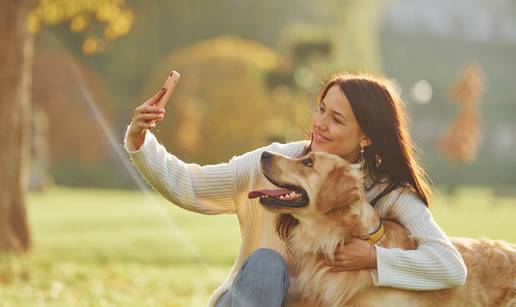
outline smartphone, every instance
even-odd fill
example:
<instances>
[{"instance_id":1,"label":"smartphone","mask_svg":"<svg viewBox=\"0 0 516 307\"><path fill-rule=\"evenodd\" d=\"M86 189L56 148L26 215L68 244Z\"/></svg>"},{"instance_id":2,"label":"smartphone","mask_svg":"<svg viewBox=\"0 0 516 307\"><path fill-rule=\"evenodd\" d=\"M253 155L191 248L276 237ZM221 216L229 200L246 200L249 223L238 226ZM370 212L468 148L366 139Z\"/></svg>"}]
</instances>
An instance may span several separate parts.
<instances>
[{"instance_id":1,"label":"smartphone","mask_svg":"<svg viewBox=\"0 0 516 307\"><path fill-rule=\"evenodd\" d=\"M167 102L174 90L178 81L179 81L180 75L177 71L172 71L167 78L165 82L163 87L167 89L165 93L157 103L156 106L161 107L159 108L164 108Z\"/></svg>"}]
</instances>

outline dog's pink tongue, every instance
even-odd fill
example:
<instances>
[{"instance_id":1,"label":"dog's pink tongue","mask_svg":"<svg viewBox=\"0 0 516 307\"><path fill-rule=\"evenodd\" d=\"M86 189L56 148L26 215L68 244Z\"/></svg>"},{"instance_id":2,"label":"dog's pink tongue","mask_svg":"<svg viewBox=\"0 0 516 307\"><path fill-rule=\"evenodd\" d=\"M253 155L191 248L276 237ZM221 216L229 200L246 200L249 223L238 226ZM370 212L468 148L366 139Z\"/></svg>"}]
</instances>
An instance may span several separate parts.
<instances>
[{"instance_id":1,"label":"dog's pink tongue","mask_svg":"<svg viewBox=\"0 0 516 307\"><path fill-rule=\"evenodd\" d=\"M290 190L286 189L273 189L275 190L267 189L262 189L260 190L250 191L248 194L248 198L251 199L259 197L263 195L268 195L266 196L274 197L287 194L291 192Z\"/></svg>"}]
</instances>

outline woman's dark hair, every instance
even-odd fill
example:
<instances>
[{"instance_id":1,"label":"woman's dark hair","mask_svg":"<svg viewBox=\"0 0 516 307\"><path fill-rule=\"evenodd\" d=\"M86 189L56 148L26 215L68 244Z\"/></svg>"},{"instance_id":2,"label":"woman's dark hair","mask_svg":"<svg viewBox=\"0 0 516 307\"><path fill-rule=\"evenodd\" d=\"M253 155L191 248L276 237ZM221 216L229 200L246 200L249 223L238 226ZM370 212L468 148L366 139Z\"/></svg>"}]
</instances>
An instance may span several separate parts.
<instances>
[{"instance_id":1,"label":"woman's dark hair","mask_svg":"<svg viewBox=\"0 0 516 307\"><path fill-rule=\"evenodd\" d=\"M390 192L401 186L409 186L421 199L427 206L429 205L431 189L428 177L421 165L415 152L416 148L408 133L407 120L404 105L394 90L389 80L383 77L359 74L342 74L336 76L327 82L319 95L318 104L321 102L331 87L338 86L347 98L359 125L364 133L371 139L372 144L364 148L364 169L376 183L385 177L389 183L370 203L374 206L378 200ZM297 224L292 216L281 215L277 223L277 230L282 238L286 238L291 228ZM311 149L311 143L305 152L308 153Z\"/></svg>"}]
</instances>

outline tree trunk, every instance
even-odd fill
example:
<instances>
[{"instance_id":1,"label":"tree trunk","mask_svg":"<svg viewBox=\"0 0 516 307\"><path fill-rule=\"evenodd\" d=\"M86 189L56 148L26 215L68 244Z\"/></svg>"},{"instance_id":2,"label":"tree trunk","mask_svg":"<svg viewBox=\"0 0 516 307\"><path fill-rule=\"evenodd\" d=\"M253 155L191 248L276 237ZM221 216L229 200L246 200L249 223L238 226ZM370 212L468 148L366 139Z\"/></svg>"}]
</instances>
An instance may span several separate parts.
<instances>
[{"instance_id":1,"label":"tree trunk","mask_svg":"<svg viewBox=\"0 0 516 307\"><path fill-rule=\"evenodd\" d=\"M28 33L26 23L30 0L0 0L0 40L3 44L0 48L0 183L0 252L22 252L30 249L30 236L25 209L24 194L26 190L28 154L28 121L31 78L32 56L32 35Z\"/></svg>"}]
</instances>

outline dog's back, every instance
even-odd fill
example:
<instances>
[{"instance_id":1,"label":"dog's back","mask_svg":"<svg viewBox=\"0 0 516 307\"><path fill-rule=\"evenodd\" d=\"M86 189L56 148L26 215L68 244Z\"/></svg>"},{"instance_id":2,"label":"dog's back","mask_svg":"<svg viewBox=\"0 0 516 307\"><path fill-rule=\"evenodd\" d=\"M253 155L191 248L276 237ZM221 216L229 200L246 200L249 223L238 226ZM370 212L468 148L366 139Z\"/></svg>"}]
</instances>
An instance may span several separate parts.
<instances>
[{"instance_id":1,"label":"dog's back","mask_svg":"<svg viewBox=\"0 0 516 307\"><path fill-rule=\"evenodd\" d=\"M479 306L516 306L516 246L503 241L498 241L487 239L451 238L453 244L461 254L469 271L465 285L452 290L458 292L456 296L463 297L475 298L474 302Z\"/></svg>"}]
</instances>

